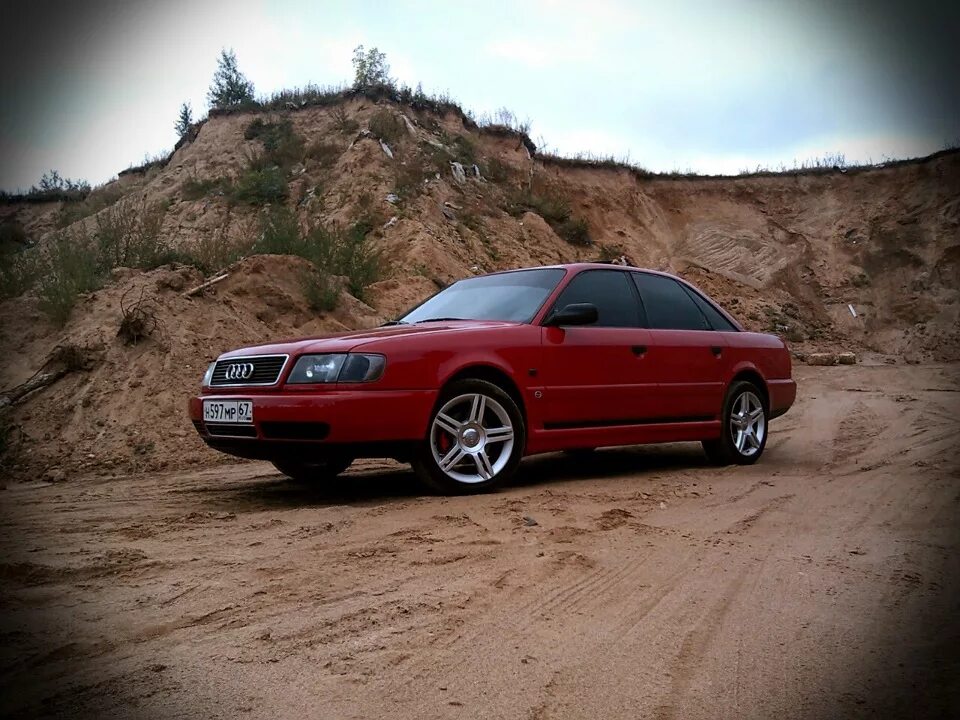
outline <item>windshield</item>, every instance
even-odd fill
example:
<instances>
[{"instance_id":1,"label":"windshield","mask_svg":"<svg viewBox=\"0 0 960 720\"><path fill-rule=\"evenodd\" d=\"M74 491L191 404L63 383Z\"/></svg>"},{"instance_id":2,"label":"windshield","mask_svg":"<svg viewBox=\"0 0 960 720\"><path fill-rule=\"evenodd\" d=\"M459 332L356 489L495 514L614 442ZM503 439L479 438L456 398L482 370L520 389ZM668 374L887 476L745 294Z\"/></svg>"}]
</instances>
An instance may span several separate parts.
<instances>
[{"instance_id":1,"label":"windshield","mask_svg":"<svg viewBox=\"0 0 960 720\"><path fill-rule=\"evenodd\" d=\"M503 273L466 279L457 282L438 293L400 319L401 323L415 323L436 320L492 320L530 322L565 273L560 267Z\"/></svg>"}]
</instances>

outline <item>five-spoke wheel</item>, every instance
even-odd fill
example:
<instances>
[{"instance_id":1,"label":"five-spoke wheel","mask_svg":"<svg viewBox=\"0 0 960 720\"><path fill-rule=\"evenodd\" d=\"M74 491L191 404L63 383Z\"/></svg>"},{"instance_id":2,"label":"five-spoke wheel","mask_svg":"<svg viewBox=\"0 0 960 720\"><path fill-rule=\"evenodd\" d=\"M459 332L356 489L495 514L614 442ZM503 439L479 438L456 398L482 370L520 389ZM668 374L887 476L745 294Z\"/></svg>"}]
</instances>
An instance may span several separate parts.
<instances>
[{"instance_id":1,"label":"five-spoke wheel","mask_svg":"<svg viewBox=\"0 0 960 720\"><path fill-rule=\"evenodd\" d=\"M489 489L503 481L513 472L522 454L525 435L522 415L511 397L496 385L482 380L463 380L451 384L442 394L438 407L432 416L426 440L414 463L416 471L430 486L443 492L470 492Z\"/></svg>"},{"instance_id":2,"label":"five-spoke wheel","mask_svg":"<svg viewBox=\"0 0 960 720\"><path fill-rule=\"evenodd\" d=\"M717 464L752 464L760 457L765 446L767 435L767 411L763 394L753 383L746 381L739 381L732 384L726 396L722 416L723 425L720 439L702 442L704 449L709 459Z\"/></svg>"}]
</instances>

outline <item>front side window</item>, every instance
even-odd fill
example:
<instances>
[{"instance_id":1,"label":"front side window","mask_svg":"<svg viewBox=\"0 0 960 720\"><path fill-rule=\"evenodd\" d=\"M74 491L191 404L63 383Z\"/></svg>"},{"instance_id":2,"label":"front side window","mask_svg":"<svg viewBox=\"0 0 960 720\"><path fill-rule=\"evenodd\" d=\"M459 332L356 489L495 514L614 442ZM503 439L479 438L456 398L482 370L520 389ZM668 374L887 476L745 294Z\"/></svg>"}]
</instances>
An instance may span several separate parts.
<instances>
[{"instance_id":1,"label":"front side window","mask_svg":"<svg viewBox=\"0 0 960 720\"><path fill-rule=\"evenodd\" d=\"M634 293L624 271L588 270L576 275L563 290L554 305L554 310L560 310L569 304L588 303L594 304L598 310L598 320L593 326L620 327L639 327L639 307Z\"/></svg>"},{"instance_id":2,"label":"front side window","mask_svg":"<svg viewBox=\"0 0 960 720\"><path fill-rule=\"evenodd\" d=\"M631 273L642 300L649 327L653 329L705 330L711 329L702 313L693 300L678 282L665 276L642 273Z\"/></svg>"},{"instance_id":3,"label":"front side window","mask_svg":"<svg viewBox=\"0 0 960 720\"><path fill-rule=\"evenodd\" d=\"M530 322L564 275L565 271L559 268L540 269L501 273L460 280L436 294L401 318L398 322L406 324L439 320L495 320L521 322Z\"/></svg>"}]
</instances>

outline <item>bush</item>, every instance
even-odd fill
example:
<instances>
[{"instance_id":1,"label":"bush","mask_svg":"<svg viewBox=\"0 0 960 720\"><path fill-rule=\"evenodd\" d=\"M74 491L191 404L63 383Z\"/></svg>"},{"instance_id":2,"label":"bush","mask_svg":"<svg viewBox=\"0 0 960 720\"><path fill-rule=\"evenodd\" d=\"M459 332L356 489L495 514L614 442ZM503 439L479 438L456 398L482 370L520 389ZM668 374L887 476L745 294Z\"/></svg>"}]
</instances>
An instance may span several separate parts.
<instances>
[{"instance_id":1,"label":"bush","mask_svg":"<svg viewBox=\"0 0 960 720\"><path fill-rule=\"evenodd\" d=\"M301 234L296 215L290 210L282 205L271 209L261 217L261 236L254 245L253 252L259 254L294 255L311 259L307 250L307 244Z\"/></svg>"},{"instance_id":2,"label":"bush","mask_svg":"<svg viewBox=\"0 0 960 720\"><path fill-rule=\"evenodd\" d=\"M574 245L585 246L591 245L592 241L589 235L589 228L587 222L582 219L571 218L558 224L554 228L555 232L566 241Z\"/></svg>"},{"instance_id":3,"label":"bush","mask_svg":"<svg viewBox=\"0 0 960 720\"><path fill-rule=\"evenodd\" d=\"M122 190L117 183L108 183L91 191L82 199L65 201L60 208L56 222L58 228L64 228L78 221L88 217L116 203L124 195Z\"/></svg>"},{"instance_id":4,"label":"bush","mask_svg":"<svg viewBox=\"0 0 960 720\"><path fill-rule=\"evenodd\" d=\"M160 266L168 261L170 250L161 237L162 223L166 208L159 204L149 204L144 201L123 200L112 207L98 214L96 218L97 258L99 269L106 272L115 267L129 267L147 270Z\"/></svg>"},{"instance_id":5,"label":"bush","mask_svg":"<svg viewBox=\"0 0 960 720\"><path fill-rule=\"evenodd\" d=\"M21 295L33 285L40 273L39 251L28 248L18 248L7 245L6 247L0 246L0 298L9 298Z\"/></svg>"},{"instance_id":6,"label":"bush","mask_svg":"<svg viewBox=\"0 0 960 720\"><path fill-rule=\"evenodd\" d=\"M368 126L371 133L378 138L388 144L395 145L400 139L405 131L404 122L393 113L386 109L380 109L371 118Z\"/></svg>"},{"instance_id":7,"label":"bush","mask_svg":"<svg viewBox=\"0 0 960 720\"><path fill-rule=\"evenodd\" d=\"M329 274L318 270L305 273L303 280L304 293L310 308L318 312L328 312L336 309L339 302L339 289Z\"/></svg>"},{"instance_id":8,"label":"bush","mask_svg":"<svg viewBox=\"0 0 960 720\"><path fill-rule=\"evenodd\" d=\"M249 164L248 168L236 181L231 190L231 199L236 202L257 205L283 202L288 195L288 188L285 173L278 167L274 166L262 168L259 158L253 158Z\"/></svg>"},{"instance_id":9,"label":"bush","mask_svg":"<svg viewBox=\"0 0 960 720\"><path fill-rule=\"evenodd\" d=\"M358 122L348 117L345 107L341 104L336 106L332 112L335 128L342 134L351 134L356 133L359 128Z\"/></svg>"},{"instance_id":10,"label":"bush","mask_svg":"<svg viewBox=\"0 0 960 720\"><path fill-rule=\"evenodd\" d=\"M190 177L181 184L181 194L184 200L197 200L217 192L221 193L226 193L230 191L230 181L226 178L222 177L203 179L198 179L194 177Z\"/></svg>"},{"instance_id":11,"label":"bush","mask_svg":"<svg viewBox=\"0 0 960 720\"><path fill-rule=\"evenodd\" d=\"M372 230L372 222L362 219L345 230L336 227L331 230L320 226L314 227L305 238L305 257L313 262L321 272L347 277L349 291L357 298L362 299L365 288L379 279L381 272L381 255L370 244L369 235Z\"/></svg>"},{"instance_id":12,"label":"bush","mask_svg":"<svg viewBox=\"0 0 960 720\"><path fill-rule=\"evenodd\" d=\"M483 176L488 180L494 182L502 182L508 180L510 176L510 167L497 157L493 157L484 164L481 169Z\"/></svg>"},{"instance_id":13,"label":"bush","mask_svg":"<svg viewBox=\"0 0 960 720\"><path fill-rule=\"evenodd\" d=\"M194 266L206 274L217 272L225 268L242 257L251 254L256 243L262 235L262 230L259 222L252 218L243 218L235 227L229 219L209 234L201 237L184 263Z\"/></svg>"},{"instance_id":14,"label":"bush","mask_svg":"<svg viewBox=\"0 0 960 720\"><path fill-rule=\"evenodd\" d=\"M322 140L317 140L310 145L306 151L306 157L316 161L319 166L325 168L334 165L342 153L341 147L333 143L329 143Z\"/></svg>"},{"instance_id":15,"label":"bush","mask_svg":"<svg viewBox=\"0 0 960 720\"><path fill-rule=\"evenodd\" d=\"M101 275L98 271L97 256L93 244L85 233L79 231L72 233L57 233L50 244L48 260L40 279L38 290L40 308L55 323L59 325L65 324L80 294L98 289L101 285Z\"/></svg>"},{"instance_id":16,"label":"bush","mask_svg":"<svg viewBox=\"0 0 960 720\"><path fill-rule=\"evenodd\" d=\"M20 248L26 245L28 240L25 230L20 222L15 220L8 220L0 224L0 252L12 246Z\"/></svg>"},{"instance_id":17,"label":"bush","mask_svg":"<svg viewBox=\"0 0 960 720\"><path fill-rule=\"evenodd\" d=\"M249 140L258 139L261 143L264 150L263 156L267 164L274 165L283 168L287 168L303 160L304 154L304 143L303 138L296 134L289 119L276 122L265 121L261 118L255 118L247 127L244 134L245 139Z\"/></svg>"}]
</instances>

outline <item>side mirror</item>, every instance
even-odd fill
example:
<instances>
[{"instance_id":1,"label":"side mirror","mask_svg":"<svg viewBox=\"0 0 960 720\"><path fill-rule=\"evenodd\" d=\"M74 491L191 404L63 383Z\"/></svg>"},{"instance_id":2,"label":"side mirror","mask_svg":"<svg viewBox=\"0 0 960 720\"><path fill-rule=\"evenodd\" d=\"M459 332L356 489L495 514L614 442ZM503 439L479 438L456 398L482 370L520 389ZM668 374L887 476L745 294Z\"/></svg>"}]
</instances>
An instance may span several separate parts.
<instances>
[{"instance_id":1,"label":"side mirror","mask_svg":"<svg viewBox=\"0 0 960 720\"><path fill-rule=\"evenodd\" d=\"M549 326L563 326L586 325L595 323L598 319L598 310L596 306L590 303L574 303L568 305L550 315L545 324Z\"/></svg>"}]
</instances>

